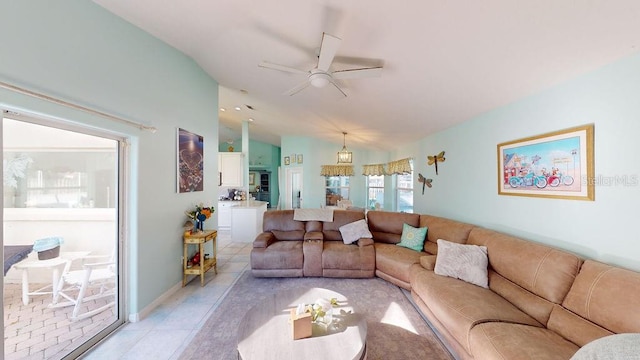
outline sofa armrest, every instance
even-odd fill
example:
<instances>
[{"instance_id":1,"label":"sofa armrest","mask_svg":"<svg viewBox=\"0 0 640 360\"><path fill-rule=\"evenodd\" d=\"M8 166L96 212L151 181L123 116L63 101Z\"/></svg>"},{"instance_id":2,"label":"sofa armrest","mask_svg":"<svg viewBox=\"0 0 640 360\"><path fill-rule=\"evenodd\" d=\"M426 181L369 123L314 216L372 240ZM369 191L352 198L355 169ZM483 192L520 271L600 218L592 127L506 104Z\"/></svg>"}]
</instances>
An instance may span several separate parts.
<instances>
[{"instance_id":1,"label":"sofa armrest","mask_svg":"<svg viewBox=\"0 0 640 360\"><path fill-rule=\"evenodd\" d=\"M358 246L360 247L367 246L375 244L374 243L373 239L369 238L360 238L357 242Z\"/></svg>"},{"instance_id":2,"label":"sofa armrest","mask_svg":"<svg viewBox=\"0 0 640 360\"><path fill-rule=\"evenodd\" d=\"M253 247L256 248L265 248L272 244L276 239L273 233L271 232L264 232L259 234L258 234L256 238L253 243Z\"/></svg>"},{"instance_id":3,"label":"sofa armrest","mask_svg":"<svg viewBox=\"0 0 640 360\"><path fill-rule=\"evenodd\" d=\"M323 240L324 238L324 236L322 232L318 231L312 231L310 232L306 232L304 235L304 239L305 241L318 240Z\"/></svg>"},{"instance_id":4,"label":"sofa armrest","mask_svg":"<svg viewBox=\"0 0 640 360\"><path fill-rule=\"evenodd\" d=\"M421 256L420 259L420 263L422 267L428 270L434 270L436 261L436 255L429 255L427 256Z\"/></svg>"}]
</instances>

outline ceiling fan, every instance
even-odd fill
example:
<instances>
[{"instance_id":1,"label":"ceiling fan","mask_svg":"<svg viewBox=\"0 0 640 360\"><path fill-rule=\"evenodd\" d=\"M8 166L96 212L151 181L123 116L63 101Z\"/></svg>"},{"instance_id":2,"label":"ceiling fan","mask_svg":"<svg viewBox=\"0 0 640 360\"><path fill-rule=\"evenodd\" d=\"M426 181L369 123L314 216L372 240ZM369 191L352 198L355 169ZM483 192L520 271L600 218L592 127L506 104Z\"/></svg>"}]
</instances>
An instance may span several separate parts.
<instances>
[{"instance_id":1,"label":"ceiling fan","mask_svg":"<svg viewBox=\"0 0 640 360\"><path fill-rule=\"evenodd\" d=\"M299 92L311 85L315 87L321 88L331 83L343 96L347 96L345 92L336 84L335 79L350 79L372 77L377 77L381 75L382 71L382 66L350 69L334 71L329 70L342 40L324 32L319 53L317 66L309 71L300 70L295 68L263 61L258 66L291 73L308 75L306 81L298 85L286 92L290 96Z\"/></svg>"}]
</instances>

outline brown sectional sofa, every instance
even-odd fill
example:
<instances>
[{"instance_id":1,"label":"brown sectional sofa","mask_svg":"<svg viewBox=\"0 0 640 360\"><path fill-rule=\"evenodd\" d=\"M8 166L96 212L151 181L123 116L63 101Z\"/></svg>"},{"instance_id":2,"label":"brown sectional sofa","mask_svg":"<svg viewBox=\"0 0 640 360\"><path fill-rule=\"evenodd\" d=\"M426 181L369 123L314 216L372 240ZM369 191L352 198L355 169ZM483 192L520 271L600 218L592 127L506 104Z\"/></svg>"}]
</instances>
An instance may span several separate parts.
<instances>
[{"instance_id":1,"label":"brown sectional sofa","mask_svg":"<svg viewBox=\"0 0 640 360\"><path fill-rule=\"evenodd\" d=\"M579 348L592 341L612 334L640 332L640 273L582 258L565 251L476 226L448 219L427 215L374 211L367 213L367 222L374 239L361 239L354 245L343 245L338 227L364 217L360 212L334 211L334 222L294 222L292 210L265 213L265 232L257 237L251 256L252 271L255 276L303 276L370 277L375 275L410 291L415 303L460 359L570 359ZM483 288L455 278L438 275L433 271L437 260L437 239L487 247L489 288ZM404 223L417 227L429 227L423 251L419 252L398 246ZM284 259L290 255L292 260Z\"/></svg>"},{"instance_id":2,"label":"brown sectional sofa","mask_svg":"<svg viewBox=\"0 0 640 360\"><path fill-rule=\"evenodd\" d=\"M263 233L259 234L254 242L251 256L252 275L259 277L293 277L312 276L335 277L368 278L374 277L375 271L375 251L372 239L359 239L356 244L344 244L339 229L343 225L366 218L363 211L335 211L332 222L312 221L293 221L294 210L265 211L263 222Z\"/></svg>"}]
</instances>

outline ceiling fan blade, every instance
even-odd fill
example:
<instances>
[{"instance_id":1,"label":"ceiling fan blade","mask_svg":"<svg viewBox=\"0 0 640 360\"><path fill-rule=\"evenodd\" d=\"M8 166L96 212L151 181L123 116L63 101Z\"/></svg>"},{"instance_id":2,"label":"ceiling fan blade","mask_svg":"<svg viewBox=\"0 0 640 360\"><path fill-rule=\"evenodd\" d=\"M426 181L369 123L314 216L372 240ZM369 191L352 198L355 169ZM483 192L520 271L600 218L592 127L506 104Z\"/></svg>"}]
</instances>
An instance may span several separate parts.
<instances>
[{"instance_id":1,"label":"ceiling fan blade","mask_svg":"<svg viewBox=\"0 0 640 360\"><path fill-rule=\"evenodd\" d=\"M272 69L286 72L299 74L303 74L307 75L309 73L306 71L301 70L294 68L264 61L257 65L260 67Z\"/></svg>"},{"instance_id":2,"label":"ceiling fan blade","mask_svg":"<svg viewBox=\"0 0 640 360\"><path fill-rule=\"evenodd\" d=\"M358 78L377 77L381 76L382 71L383 67L371 67L373 68L368 68L352 69L336 71L331 74L335 79L349 79Z\"/></svg>"},{"instance_id":3,"label":"ceiling fan blade","mask_svg":"<svg viewBox=\"0 0 640 360\"><path fill-rule=\"evenodd\" d=\"M323 32L322 44L320 48L319 57L317 68L326 72L327 72L336 54L341 42L341 39Z\"/></svg>"},{"instance_id":4,"label":"ceiling fan blade","mask_svg":"<svg viewBox=\"0 0 640 360\"><path fill-rule=\"evenodd\" d=\"M306 81L285 92L286 95L292 96L301 91L310 85L309 81L308 80L304 80Z\"/></svg>"},{"instance_id":5,"label":"ceiling fan blade","mask_svg":"<svg viewBox=\"0 0 640 360\"><path fill-rule=\"evenodd\" d=\"M334 82L336 81L331 80L330 83L337 89L338 89L341 94L345 97L347 97L347 94Z\"/></svg>"}]
</instances>

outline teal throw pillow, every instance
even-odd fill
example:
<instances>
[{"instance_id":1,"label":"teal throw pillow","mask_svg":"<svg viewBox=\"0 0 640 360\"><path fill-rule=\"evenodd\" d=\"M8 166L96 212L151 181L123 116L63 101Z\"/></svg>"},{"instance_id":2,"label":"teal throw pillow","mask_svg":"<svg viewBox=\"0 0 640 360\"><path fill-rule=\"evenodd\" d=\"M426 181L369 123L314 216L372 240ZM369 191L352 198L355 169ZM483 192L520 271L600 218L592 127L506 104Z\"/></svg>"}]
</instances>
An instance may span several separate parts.
<instances>
[{"instance_id":1,"label":"teal throw pillow","mask_svg":"<svg viewBox=\"0 0 640 360\"><path fill-rule=\"evenodd\" d=\"M425 241L428 228L426 227L420 228L416 228L409 225L405 223L403 225L403 229L401 237L401 241L397 245L411 249L420 252L423 250L424 242Z\"/></svg>"}]
</instances>

